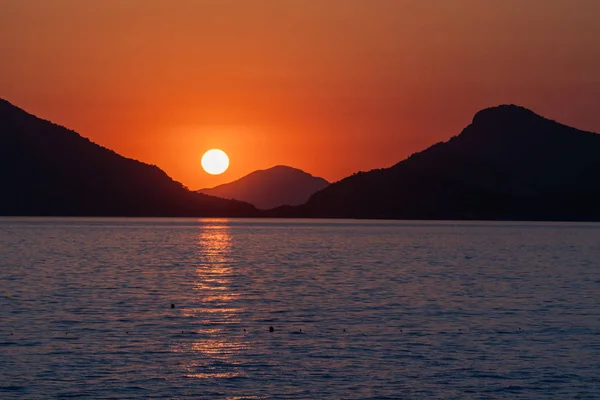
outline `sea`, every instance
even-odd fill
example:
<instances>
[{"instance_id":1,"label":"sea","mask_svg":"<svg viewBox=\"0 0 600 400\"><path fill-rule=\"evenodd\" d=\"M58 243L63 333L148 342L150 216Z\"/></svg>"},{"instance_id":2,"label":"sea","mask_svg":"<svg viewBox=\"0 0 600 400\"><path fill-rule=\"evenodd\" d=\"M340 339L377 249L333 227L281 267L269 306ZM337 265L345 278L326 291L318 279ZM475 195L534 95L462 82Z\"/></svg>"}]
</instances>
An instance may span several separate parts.
<instances>
[{"instance_id":1,"label":"sea","mask_svg":"<svg viewBox=\"0 0 600 400\"><path fill-rule=\"evenodd\" d=\"M600 399L600 224L587 223L469 222L342 220L0 218L0 399L522 399Z\"/></svg>"}]
</instances>

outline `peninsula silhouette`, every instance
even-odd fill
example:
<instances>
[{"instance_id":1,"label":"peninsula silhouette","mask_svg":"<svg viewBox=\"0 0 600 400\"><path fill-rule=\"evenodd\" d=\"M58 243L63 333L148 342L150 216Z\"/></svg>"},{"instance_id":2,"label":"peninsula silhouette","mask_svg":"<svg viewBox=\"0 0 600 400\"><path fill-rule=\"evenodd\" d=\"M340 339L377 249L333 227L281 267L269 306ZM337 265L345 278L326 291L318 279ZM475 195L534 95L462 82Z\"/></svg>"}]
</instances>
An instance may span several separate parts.
<instances>
[{"instance_id":1,"label":"peninsula silhouette","mask_svg":"<svg viewBox=\"0 0 600 400\"><path fill-rule=\"evenodd\" d=\"M600 221L600 135L579 130L545 118L523 107L512 105L503 105L482 110L475 115L471 124L458 135L445 142L438 143L388 168L356 173L314 194L306 204L295 208L283 207L272 211L270 215L312 217L465 220L549 220Z\"/></svg>"},{"instance_id":2,"label":"peninsula silhouette","mask_svg":"<svg viewBox=\"0 0 600 400\"><path fill-rule=\"evenodd\" d=\"M226 200L190 191L181 184L173 180L158 167L127 158L92 142L73 131L34 116L0 98L0 178L2 182L2 195L0 199L0 216L146 216L177 217L256 216L256 210L252 205L234 200Z\"/></svg>"}]
</instances>

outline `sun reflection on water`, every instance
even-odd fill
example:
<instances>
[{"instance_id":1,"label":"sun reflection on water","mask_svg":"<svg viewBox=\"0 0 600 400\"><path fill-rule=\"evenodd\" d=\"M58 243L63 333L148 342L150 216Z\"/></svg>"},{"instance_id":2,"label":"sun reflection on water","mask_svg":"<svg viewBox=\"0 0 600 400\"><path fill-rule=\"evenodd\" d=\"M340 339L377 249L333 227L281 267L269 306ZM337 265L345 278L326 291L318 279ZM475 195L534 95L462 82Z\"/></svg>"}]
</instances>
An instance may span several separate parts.
<instances>
[{"instance_id":1,"label":"sun reflection on water","mask_svg":"<svg viewBox=\"0 0 600 400\"><path fill-rule=\"evenodd\" d=\"M244 310L239 306L240 286L235 284L235 274L231 254L232 240L227 219L202 220L198 237L198 265L195 272L194 293L194 306L186 308L183 313L187 318L192 318L194 329L191 335L175 345L174 351L187 354L186 362L182 363L185 376L190 378L207 379L233 378L243 376L238 367L240 353L246 349L248 344L239 328L234 330L233 325L240 323L240 315Z\"/></svg>"},{"instance_id":2,"label":"sun reflection on water","mask_svg":"<svg viewBox=\"0 0 600 400\"><path fill-rule=\"evenodd\" d=\"M199 255L200 263L197 269L196 274L197 280L195 284L195 288L199 295L202 303L213 309L215 305L222 305L235 299L238 294L231 290L231 280L233 275L232 264L230 253L232 240L229 231L229 227L226 223L227 220L211 220L211 222L202 226L199 235ZM221 312L227 312L221 307L216 309Z\"/></svg>"}]
</instances>

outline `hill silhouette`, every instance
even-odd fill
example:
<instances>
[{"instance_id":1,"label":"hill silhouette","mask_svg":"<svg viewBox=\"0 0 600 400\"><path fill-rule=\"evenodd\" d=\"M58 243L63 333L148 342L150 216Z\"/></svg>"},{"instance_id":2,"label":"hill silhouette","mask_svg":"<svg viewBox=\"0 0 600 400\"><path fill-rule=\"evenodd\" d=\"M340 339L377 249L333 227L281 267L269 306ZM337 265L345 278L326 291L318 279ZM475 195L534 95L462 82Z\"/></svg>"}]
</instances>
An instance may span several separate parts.
<instances>
[{"instance_id":1,"label":"hill silhouette","mask_svg":"<svg viewBox=\"0 0 600 400\"><path fill-rule=\"evenodd\" d=\"M253 206L241 202L221 199L189 191L181 184L173 180L158 167L120 156L116 153L92 142L73 131L34 116L0 98L0 177L2 184L2 195L0 199L0 215L43 216L255 216L257 211Z\"/></svg>"},{"instance_id":2,"label":"hill silhouette","mask_svg":"<svg viewBox=\"0 0 600 400\"><path fill-rule=\"evenodd\" d=\"M273 211L272 216L419 219L546 220L600 220L600 135L575 129L540 116L525 108L513 105L504 105L483 110L475 115L471 124L458 135L445 142L438 143L389 168L357 173L329 186L313 195L305 205L295 208L283 207Z\"/></svg>"},{"instance_id":3,"label":"hill silhouette","mask_svg":"<svg viewBox=\"0 0 600 400\"><path fill-rule=\"evenodd\" d=\"M287 166L279 165L268 169L255 171L235 181L208 189L201 189L199 192L229 199L235 199L249 203L260 209L269 209L284 205L299 205L305 203L311 195L329 185L325 179L313 176L301 170Z\"/></svg>"}]
</instances>

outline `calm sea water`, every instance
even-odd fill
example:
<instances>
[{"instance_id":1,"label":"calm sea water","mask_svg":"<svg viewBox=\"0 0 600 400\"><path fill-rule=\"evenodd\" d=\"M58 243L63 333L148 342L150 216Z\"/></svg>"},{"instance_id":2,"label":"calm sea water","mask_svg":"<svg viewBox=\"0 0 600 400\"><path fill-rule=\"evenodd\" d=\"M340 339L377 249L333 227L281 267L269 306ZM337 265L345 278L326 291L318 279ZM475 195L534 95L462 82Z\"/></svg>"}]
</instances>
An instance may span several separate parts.
<instances>
[{"instance_id":1,"label":"calm sea water","mask_svg":"<svg viewBox=\"0 0 600 400\"><path fill-rule=\"evenodd\" d=\"M358 399L485 399L600 398L600 224L576 224L388 222L359 221L66 219L0 219L0 398L229 399L300 399L323 398Z\"/></svg>"}]
</instances>

